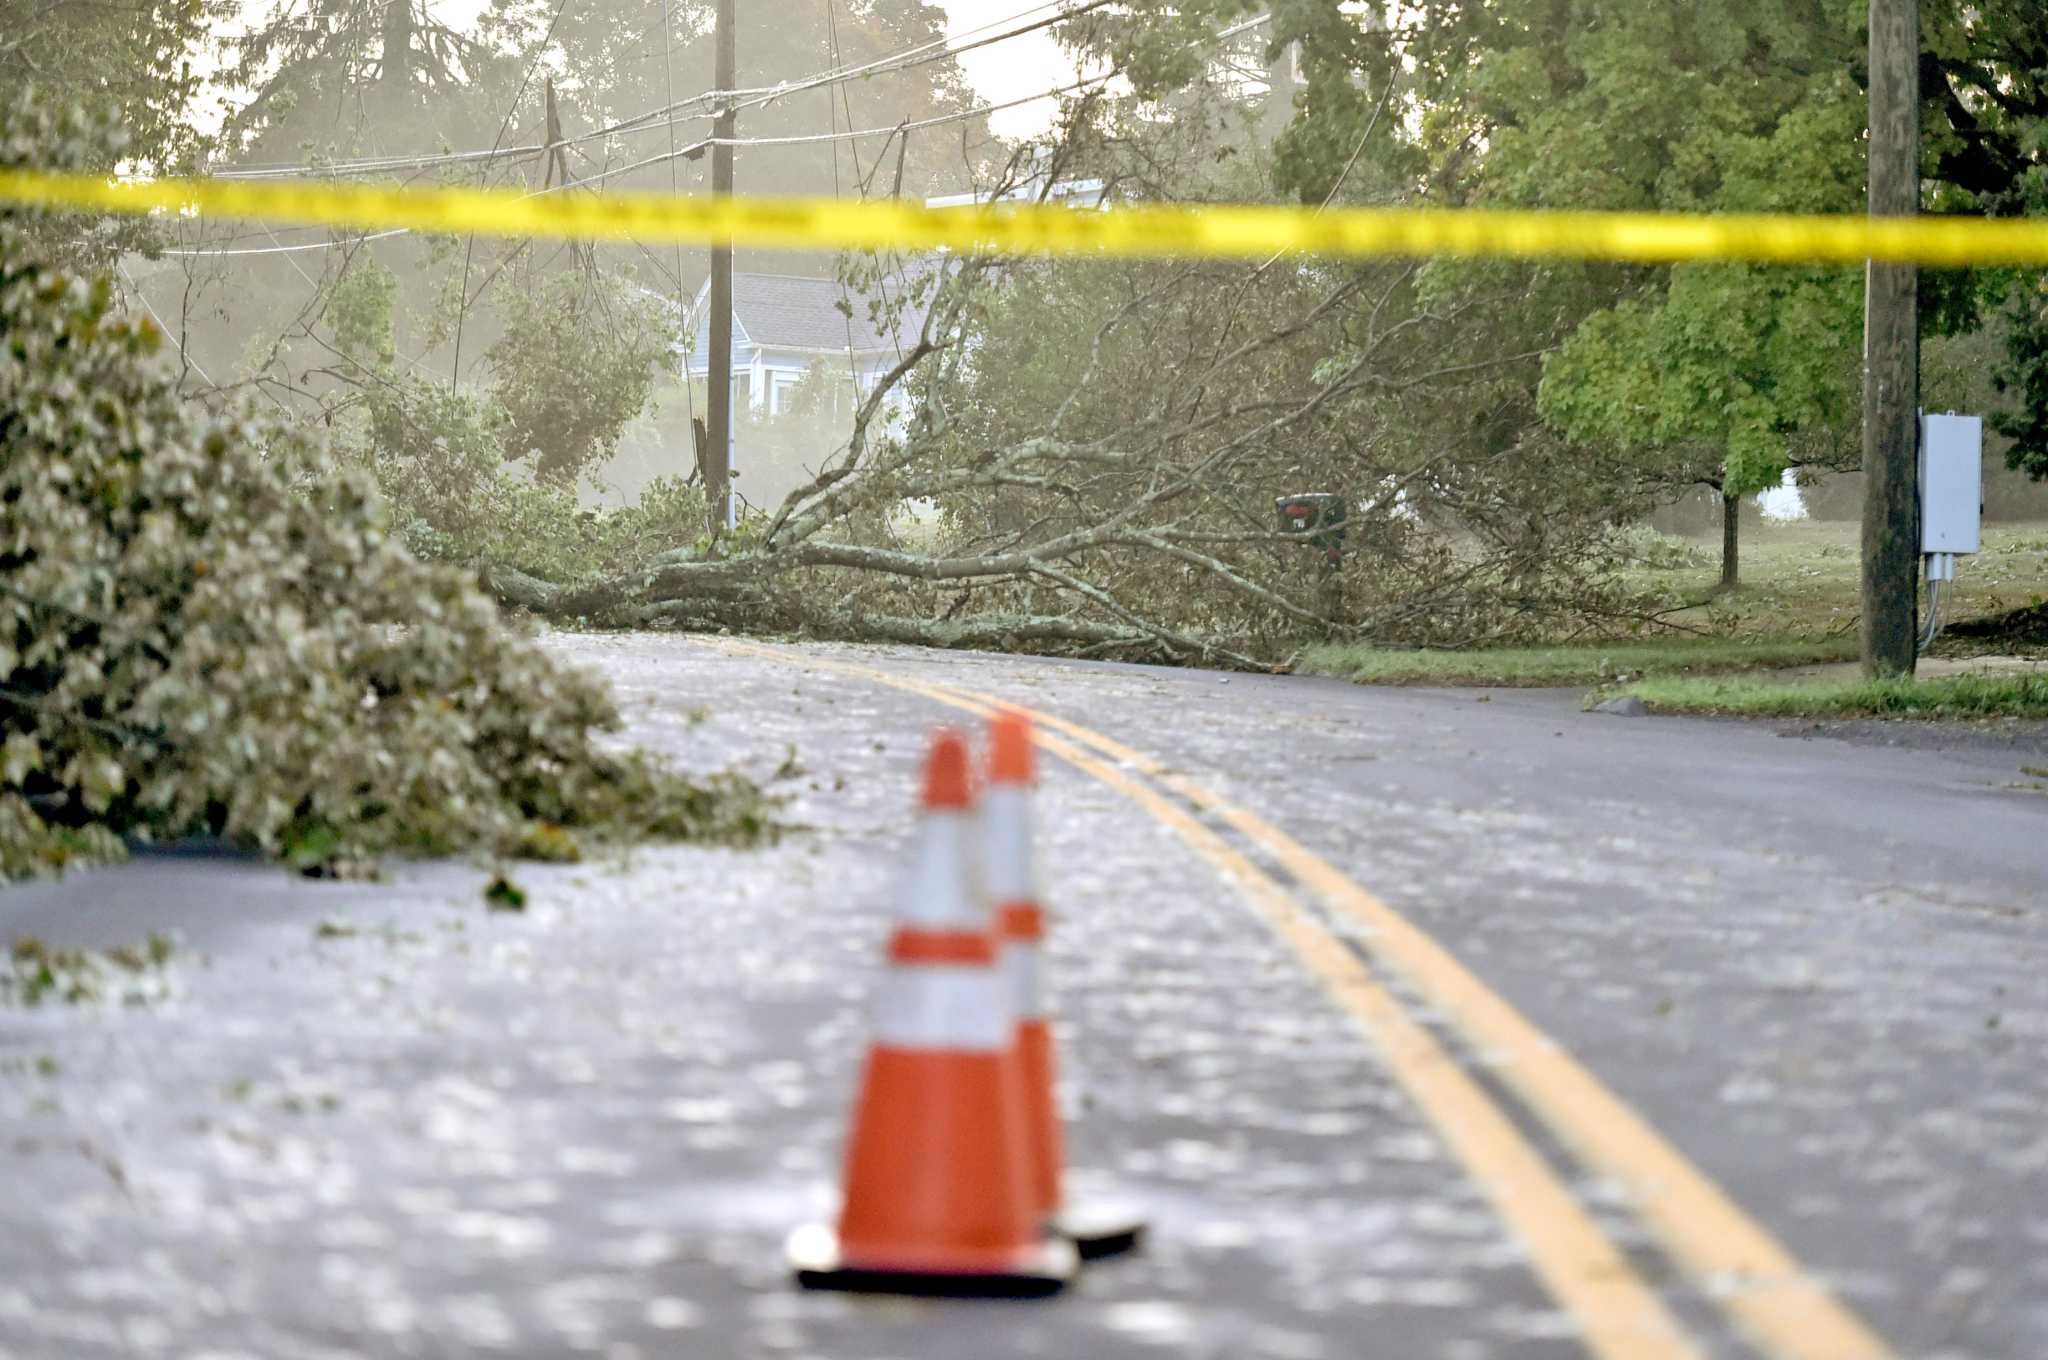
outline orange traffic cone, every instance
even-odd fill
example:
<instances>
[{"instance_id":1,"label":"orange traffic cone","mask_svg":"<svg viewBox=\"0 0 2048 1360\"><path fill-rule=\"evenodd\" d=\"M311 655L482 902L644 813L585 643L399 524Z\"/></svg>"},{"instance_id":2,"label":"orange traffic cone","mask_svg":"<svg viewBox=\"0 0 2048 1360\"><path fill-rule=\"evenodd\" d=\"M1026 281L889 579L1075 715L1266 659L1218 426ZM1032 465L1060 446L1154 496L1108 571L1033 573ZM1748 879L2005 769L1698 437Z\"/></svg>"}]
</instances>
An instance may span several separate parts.
<instances>
[{"instance_id":1,"label":"orange traffic cone","mask_svg":"<svg viewBox=\"0 0 2048 1360\"><path fill-rule=\"evenodd\" d=\"M1046 925L1034 857L1030 797L1036 774L1030 722L1023 714L1006 711L991 719L989 780L982 796L986 874L1016 1027L1016 1068L1026 1125L1033 1210L1060 1235L1072 1241L1084 1259L1135 1248L1143 1232L1143 1221L1128 1211L1105 1205L1076 1205L1064 1194L1064 1139L1055 1096L1055 1056L1044 991L1041 954Z\"/></svg>"},{"instance_id":2,"label":"orange traffic cone","mask_svg":"<svg viewBox=\"0 0 2048 1360\"><path fill-rule=\"evenodd\" d=\"M820 1225L797 1230L788 1251L800 1283L814 1287L890 1292L1024 1296L1051 1294L1065 1285L1076 1265L1073 1245L1046 1234L1032 1203L1013 1055L1013 1023L984 900L977 890L976 837L966 749L958 733L943 731L934 740L926 771L921 836L898 892L896 923L847 1157L845 1202L836 1230Z\"/></svg>"}]
</instances>

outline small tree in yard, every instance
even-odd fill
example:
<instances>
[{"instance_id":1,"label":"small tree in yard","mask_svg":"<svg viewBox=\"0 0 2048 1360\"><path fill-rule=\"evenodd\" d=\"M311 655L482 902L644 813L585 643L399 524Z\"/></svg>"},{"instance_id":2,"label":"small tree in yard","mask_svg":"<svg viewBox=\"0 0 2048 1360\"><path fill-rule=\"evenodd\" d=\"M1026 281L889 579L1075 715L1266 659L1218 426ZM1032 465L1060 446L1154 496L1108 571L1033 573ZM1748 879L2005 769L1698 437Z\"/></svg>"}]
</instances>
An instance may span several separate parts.
<instances>
[{"instance_id":1,"label":"small tree in yard","mask_svg":"<svg viewBox=\"0 0 2048 1360\"><path fill-rule=\"evenodd\" d=\"M228 835L311 869L358 869L385 852L518 851L574 853L574 832L753 839L766 827L758 791L731 777L695 783L601 741L619 720L602 688L511 632L465 573L416 561L391 531L369 477L333 467L317 441L231 406L208 410L178 397L154 326L115 314L107 282L43 262L38 238L77 238L79 221L0 213L0 587L0 878L118 854L124 836ZM0 164L79 164L100 141L19 103L0 121Z\"/></svg>"},{"instance_id":2,"label":"small tree in yard","mask_svg":"<svg viewBox=\"0 0 2048 1360\"><path fill-rule=\"evenodd\" d=\"M1778 485L1787 469L1817 465L1840 469L1857 463L1853 321L1861 280L1844 272L1764 270L1749 266L1699 266L1676 270L1661 299L1624 304L1591 317L1545 365L1541 404L1544 415L1576 438L1609 442L1634 455L1633 472L1647 489L1695 483L1713 487L1723 499L1723 538L1720 589L1738 585L1739 511L1744 498Z\"/></svg>"},{"instance_id":3,"label":"small tree in yard","mask_svg":"<svg viewBox=\"0 0 2048 1360\"><path fill-rule=\"evenodd\" d=\"M1739 512L1742 499L1778 485L1788 468L1816 465L1843 470L1858 461L1861 271L1738 264L1676 266L1631 297L1591 314L1545 363L1540 405L1545 417L1577 438L1606 441L1638 455L1644 480L1672 485L1705 484L1720 492L1723 509L1722 589L1738 584ZM1841 148L1856 144L1863 126L1863 95L1844 72L1821 72L1802 81L1785 80L1782 109L1733 104L1712 135L1693 134L1687 166L1698 206L1737 211L1818 213L1848 211L1860 200L1860 167Z\"/></svg>"}]
</instances>

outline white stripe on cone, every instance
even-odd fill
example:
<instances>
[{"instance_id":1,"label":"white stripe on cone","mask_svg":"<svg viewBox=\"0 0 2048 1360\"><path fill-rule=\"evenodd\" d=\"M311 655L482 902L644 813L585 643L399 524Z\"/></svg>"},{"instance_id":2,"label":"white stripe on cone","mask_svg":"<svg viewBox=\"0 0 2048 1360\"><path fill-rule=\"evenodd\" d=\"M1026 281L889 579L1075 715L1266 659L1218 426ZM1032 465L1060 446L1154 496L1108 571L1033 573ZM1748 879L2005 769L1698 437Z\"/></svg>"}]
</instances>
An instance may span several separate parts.
<instances>
[{"instance_id":1,"label":"white stripe on cone","mask_svg":"<svg viewBox=\"0 0 2048 1360\"><path fill-rule=\"evenodd\" d=\"M977 888L980 870L975 821L969 814L940 809L924 813L922 829L911 862L898 885L895 918L898 924L925 929L985 930L988 926L988 910Z\"/></svg>"},{"instance_id":2,"label":"white stripe on cone","mask_svg":"<svg viewBox=\"0 0 2048 1360\"><path fill-rule=\"evenodd\" d=\"M1005 939L1001 948L1001 967L1009 988L1008 995L1017 1020L1044 1019L1046 1014L1043 992L1041 950L1038 944Z\"/></svg>"},{"instance_id":3,"label":"white stripe on cone","mask_svg":"<svg viewBox=\"0 0 2048 1360\"><path fill-rule=\"evenodd\" d=\"M1007 981L998 969L969 965L901 964L892 966L880 990L874 1020L874 1042L891 1048L1000 1053L1011 1044L1014 1018L1009 1002Z\"/></svg>"},{"instance_id":4,"label":"white stripe on cone","mask_svg":"<svg viewBox=\"0 0 2048 1360\"><path fill-rule=\"evenodd\" d=\"M981 793L988 897L995 903L1038 901L1028 789L1015 784L992 783Z\"/></svg>"}]
</instances>

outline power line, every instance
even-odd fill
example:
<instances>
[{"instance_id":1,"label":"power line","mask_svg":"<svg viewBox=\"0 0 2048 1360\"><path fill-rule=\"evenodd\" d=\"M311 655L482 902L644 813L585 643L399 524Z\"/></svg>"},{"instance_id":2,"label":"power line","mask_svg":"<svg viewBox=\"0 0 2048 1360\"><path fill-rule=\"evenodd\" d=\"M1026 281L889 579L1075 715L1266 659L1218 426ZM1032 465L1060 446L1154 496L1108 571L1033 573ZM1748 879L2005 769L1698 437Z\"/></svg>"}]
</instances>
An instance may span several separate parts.
<instances>
[{"instance_id":1,"label":"power line","mask_svg":"<svg viewBox=\"0 0 2048 1360\"><path fill-rule=\"evenodd\" d=\"M124 262L118 262L117 267L146 313L178 352L182 361L193 369L209 387L218 387L206 372L190 354L177 336L163 321Z\"/></svg>"},{"instance_id":2,"label":"power line","mask_svg":"<svg viewBox=\"0 0 2048 1360\"><path fill-rule=\"evenodd\" d=\"M996 104L979 106L908 123L825 133L774 137L717 139L707 137L666 153L530 192L527 197L544 196L598 184L634 172L696 155L719 144L741 147L818 144L905 133L960 122L1089 88L1117 78L1121 69L1113 69L1071 83ZM259 248L194 248L162 251L166 255L189 256L255 256L331 249L361 241L379 240L412 233L411 229L399 228L345 241L334 240Z\"/></svg>"},{"instance_id":3,"label":"power line","mask_svg":"<svg viewBox=\"0 0 2048 1360\"><path fill-rule=\"evenodd\" d=\"M230 257L275 255L330 249L411 234L409 229L399 228L343 240L326 240L290 245L279 244L270 247L193 249L178 248L160 250L159 255L175 257L192 257L207 256Z\"/></svg>"},{"instance_id":4,"label":"power line","mask_svg":"<svg viewBox=\"0 0 2048 1360\"><path fill-rule=\"evenodd\" d=\"M975 107L916 121L839 132L732 139L732 144L750 146L793 145L891 135L964 121L1077 91L1112 80L1121 74L1121 68L1116 68L1060 86L1000 103ZM706 145L718 145L722 140L706 138Z\"/></svg>"},{"instance_id":5,"label":"power line","mask_svg":"<svg viewBox=\"0 0 2048 1360\"><path fill-rule=\"evenodd\" d=\"M827 84L842 83L857 76L888 73L950 58L1055 25L1106 7L1119 0L1086 0L1061 12L1022 26L912 60L903 59L930 50L939 44L928 44L892 58L883 58L867 64L771 87L725 92L731 95L752 95L756 97L735 107L742 109L770 103L779 98Z\"/></svg>"},{"instance_id":6,"label":"power line","mask_svg":"<svg viewBox=\"0 0 2048 1360\"><path fill-rule=\"evenodd\" d=\"M835 269L845 333L850 384L856 411L860 397L860 378L858 362L854 352L852 304L844 274ZM840 64L841 56L837 37L835 0L827 0L828 34L831 57L835 65ZM835 140L831 149L834 197L841 195L839 144ZM838 127L838 107L834 102L835 91L828 90L826 100L830 129L836 133ZM860 174L857 152L854 157L854 169L857 180ZM836 93L843 97L845 89L842 85ZM836 414L837 402L835 395L834 408Z\"/></svg>"},{"instance_id":7,"label":"power line","mask_svg":"<svg viewBox=\"0 0 2048 1360\"><path fill-rule=\"evenodd\" d=\"M790 95L868 75L889 74L941 61L1066 21L1114 3L1119 0L1088 0L1075 6L1068 0L1049 0L1015 14L853 67L837 66L813 75L766 86L707 91L583 135L587 139L622 132L652 130L665 124L653 122L691 106L730 100L733 113L763 106ZM950 46L955 37L973 35L1058 5L1061 13L957 46ZM692 120L718 117L716 106L710 111L686 115Z\"/></svg>"},{"instance_id":8,"label":"power line","mask_svg":"<svg viewBox=\"0 0 2048 1360\"><path fill-rule=\"evenodd\" d=\"M734 113L767 105L793 94L862 77L914 69L1065 22L1108 5L1116 0L1089 0L1074 6L1066 0L1052 0L963 32L964 37L1025 17L1059 4L1061 12L952 47L953 38L939 39L855 66L842 66L776 85L707 91L564 140L563 145L573 146L613 136L659 132L683 122L716 118L720 105L729 100ZM369 157L330 162L236 167L214 172L215 179L295 178L310 175L373 174L536 155L550 149L546 143L503 147L494 143L492 150L434 153L400 157ZM1218 35L1226 38L1266 20L1262 17Z\"/></svg>"},{"instance_id":9,"label":"power line","mask_svg":"<svg viewBox=\"0 0 2048 1360\"><path fill-rule=\"evenodd\" d=\"M680 148L672 156L687 158L715 146L753 147L819 144L904 133L973 119L1105 83L1121 74L1120 67L1066 85L991 105L985 105L908 123L825 133L726 139L707 137ZM587 186L664 163L673 158L668 152L567 182L561 189Z\"/></svg>"}]
</instances>

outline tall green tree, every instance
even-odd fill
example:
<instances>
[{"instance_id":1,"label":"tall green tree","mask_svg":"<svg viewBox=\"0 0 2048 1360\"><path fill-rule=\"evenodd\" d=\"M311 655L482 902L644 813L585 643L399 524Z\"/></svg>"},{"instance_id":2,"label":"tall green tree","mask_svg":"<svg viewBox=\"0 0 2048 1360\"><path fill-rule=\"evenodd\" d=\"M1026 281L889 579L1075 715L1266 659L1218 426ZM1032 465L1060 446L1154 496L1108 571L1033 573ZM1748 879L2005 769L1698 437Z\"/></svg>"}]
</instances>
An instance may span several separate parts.
<instances>
[{"instance_id":1,"label":"tall green tree","mask_svg":"<svg viewBox=\"0 0 2048 1360\"><path fill-rule=\"evenodd\" d=\"M2035 0L1991 0L1980 4L1923 6L1921 63L1923 168L1931 185L1928 210L2007 217L2048 215L2048 18ZM1994 427L2013 441L2008 461L2037 479L2048 479L2048 271L2000 269L1931 276L1922 283L1931 326L1952 333L1991 323L2002 336L2004 355L1993 371L1994 386L2007 400L1991 414Z\"/></svg>"},{"instance_id":2,"label":"tall green tree","mask_svg":"<svg viewBox=\"0 0 2048 1360\"><path fill-rule=\"evenodd\" d=\"M1681 0L1428 0L1399 8L1385 24L1363 23L1335 0L1282 0L1273 7L1273 47L1299 42L1305 83L1277 149L1280 187L1319 202L1356 158L1375 93L1399 72L1399 115L1389 118L1381 164L1409 180L1407 199L1453 206L1660 211L1856 211L1861 199L1862 96L1855 79L1859 0L1735 0L1706 7ZM1620 449L1633 481L1676 489L1703 480L1722 490L1731 529L1739 497L1774 484L1792 462L1840 442L1827 437L1851 418L1857 284L1848 272L1718 267L1670 269L1590 264L1507 266L1440 262L1427 271L1442 296L1489 290L1518 298L1521 325L1503 333L1549 350L1536 411L1575 441ZM1105 25L1106 41L1153 78L1186 78L1159 46L1192 22L1186 12L1148 24ZM1211 27L1240 8L1227 2L1211 7ZM1736 562L1731 535L1724 570L1732 581Z\"/></svg>"},{"instance_id":3,"label":"tall green tree","mask_svg":"<svg viewBox=\"0 0 2048 1360\"><path fill-rule=\"evenodd\" d=\"M1540 408L1547 419L1576 438L1608 442L1652 459L1651 474L1709 485L1723 498L1722 586L1738 584L1739 510L1743 498L1776 485L1790 467L1817 462L1839 467L1856 456L1861 271L1738 264L1689 264L1650 274L1628 298L1593 312L1545 362ZM1754 55L1699 85L1695 118L1679 129L1670 167L1651 194L1651 206L1689 210L1806 213L1855 212L1862 193L1859 156L1866 101L1847 70L1806 60L1825 48L1824 34L1809 33L1782 80L1758 83Z\"/></svg>"},{"instance_id":4,"label":"tall green tree","mask_svg":"<svg viewBox=\"0 0 2048 1360\"><path fill-rule=\"evenodd\" d=\"M1434 166L1456 167L1471 201L1490 205L1652 211L1860 212L1864 98L1855 78L1862 6L1853 0L1743 0L1708 7L1668 0L1617 6L1585 0L1543 4L1508 0L1488 7L1435 6L1417 37L1431 73L1422 137ZM1569 435L1639 453L1643 475L1675 487L1696 481L1715 486L1723 500L1723 584L1736 584L1738 508L1742 497L1773 485L1800 457L1844 448L1839 432L1853 428L1860 279L1851 271L1694 264L1670 269L1606 271L1614 300L1591 308L1545 365L1539 410Z\"/></svg>"},{"instance_id":5,"label":"tall green tree","mask_svg":"<svg viewBox=\"0 0 2048 1360\"><path fill-rule=\"evenodd\" d=\"M235 11L227 0L114 0L110 3L64 4L41 0L0 0L0 89L16 91L39 86L45 103L70 105L117 118L123 132L119 155L161 170L187 169L203 143L190 115L203 83L193 61L205 44L210 25ZM103 158L116 154L104 143L96 153Z\"/></svg>"},{"instance_id":6,"label":"tall green tree","mask_svg":"<svg viewBox=\"0 0 2048 1360\"><path fill-rule=\"evenodd\" d=\"M542 34L529 14L509 0L495 0L471 27L456 27L436 20L423 0L273 0L242 36L224 40L221 83L233 92L235 105L222 131L222 155L231 161L298 162L311 157L409 153L489 145Z\"/></svg>"}]
</instances>

